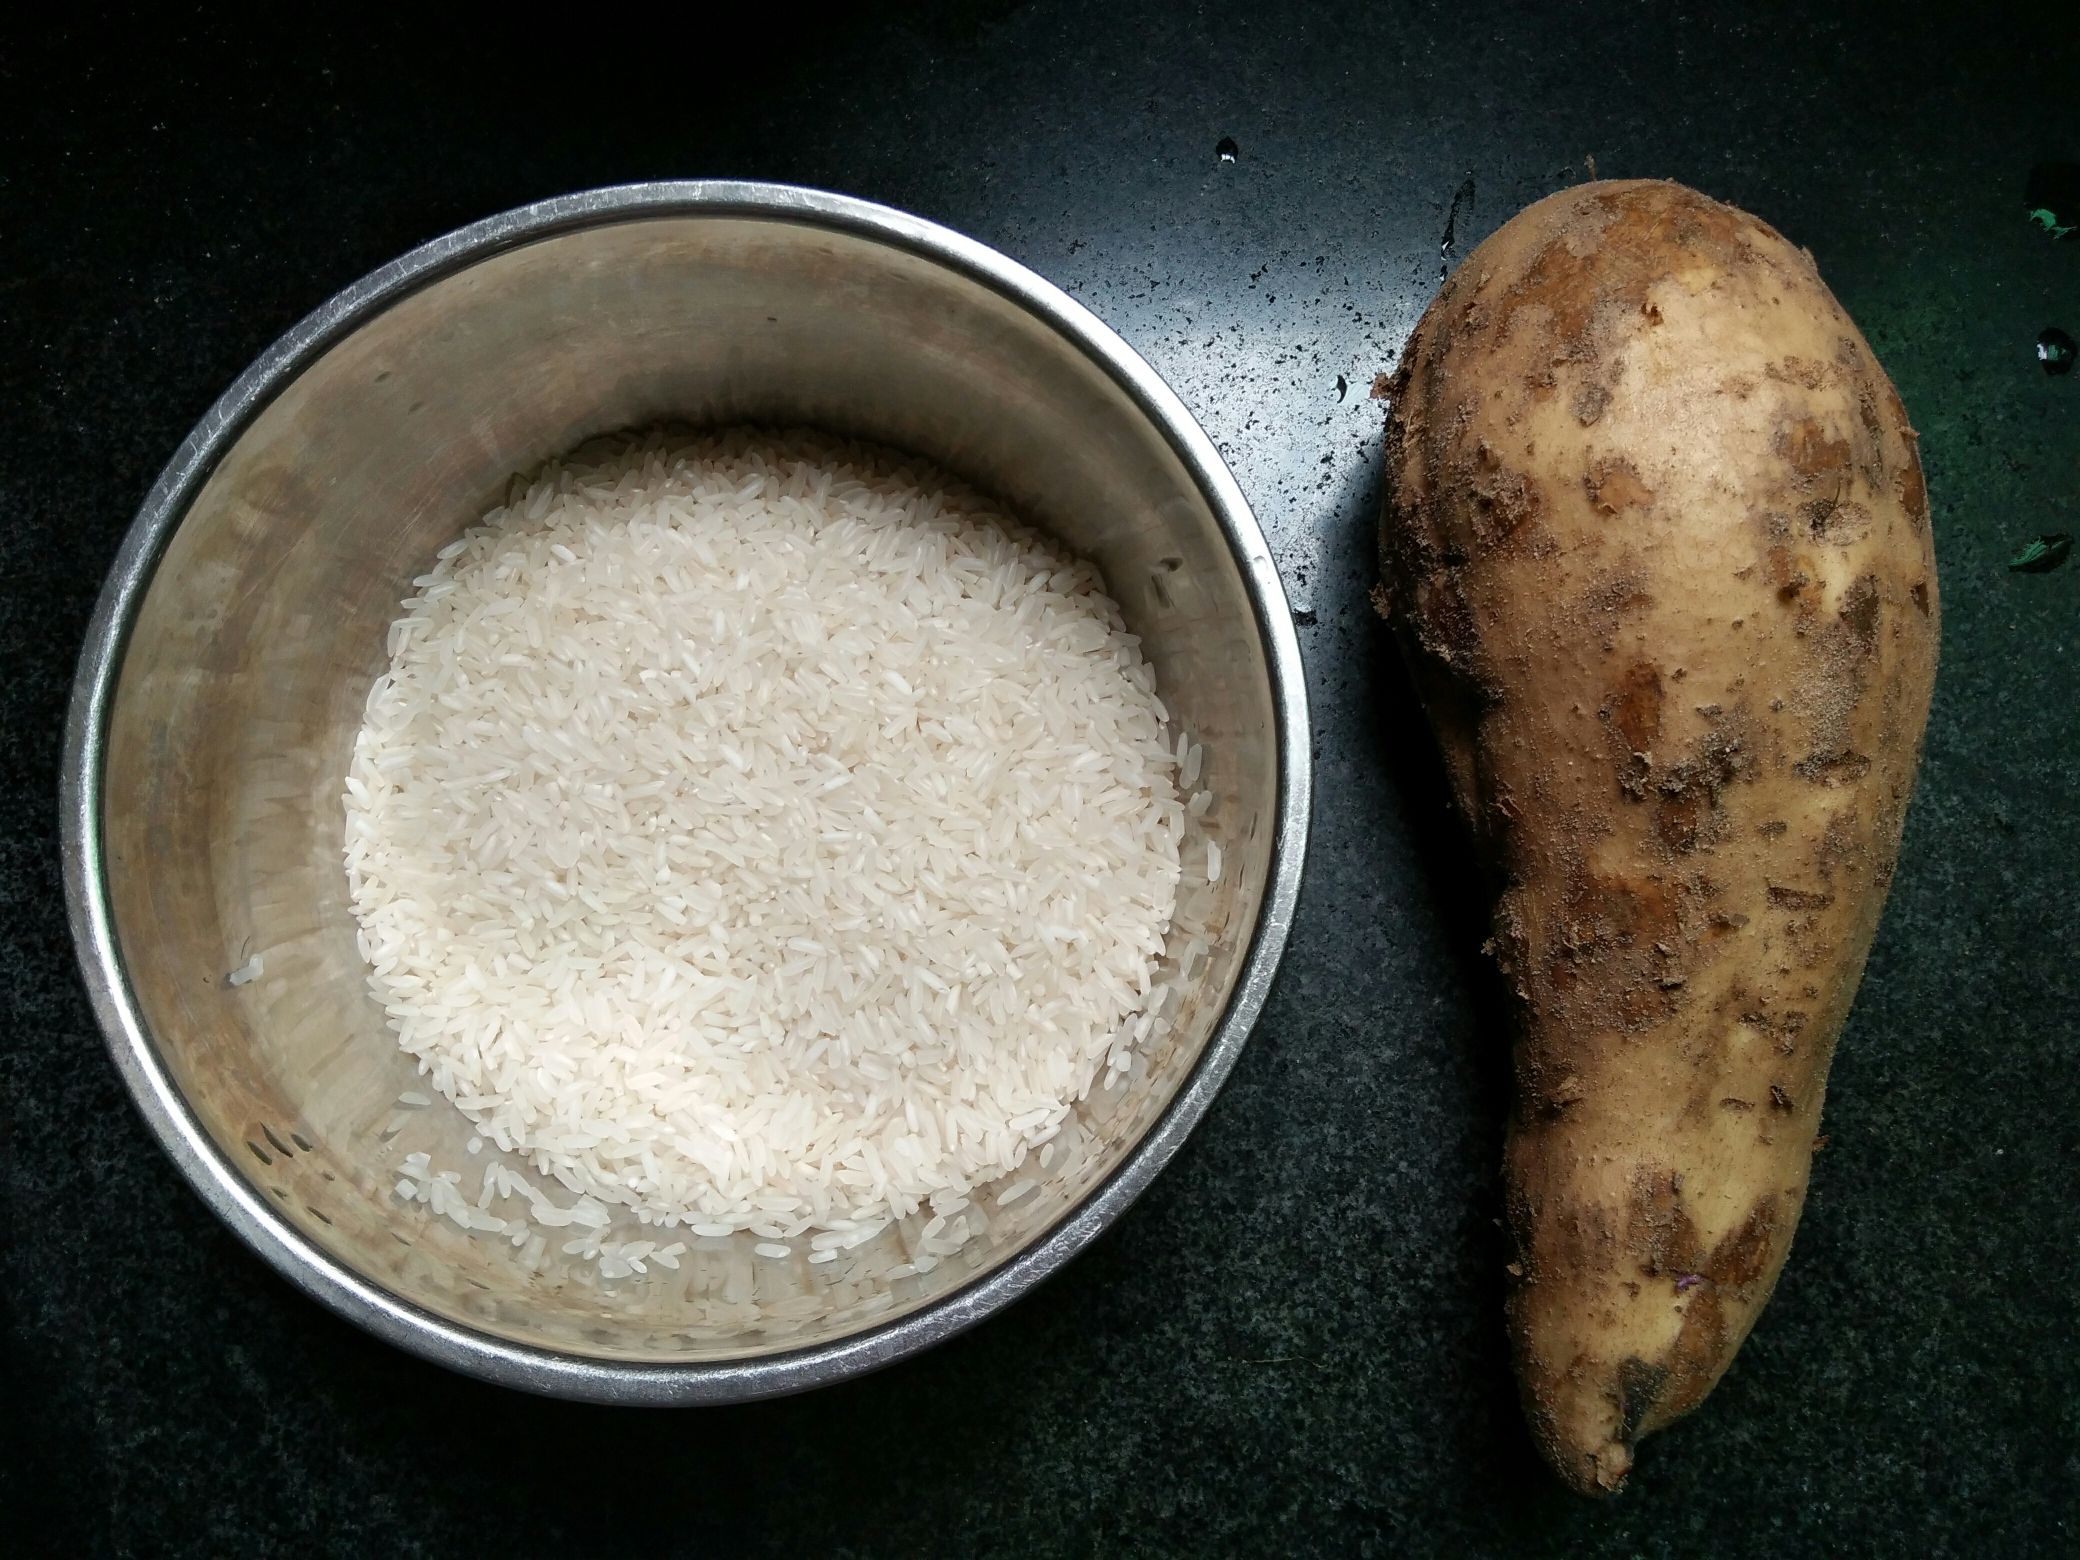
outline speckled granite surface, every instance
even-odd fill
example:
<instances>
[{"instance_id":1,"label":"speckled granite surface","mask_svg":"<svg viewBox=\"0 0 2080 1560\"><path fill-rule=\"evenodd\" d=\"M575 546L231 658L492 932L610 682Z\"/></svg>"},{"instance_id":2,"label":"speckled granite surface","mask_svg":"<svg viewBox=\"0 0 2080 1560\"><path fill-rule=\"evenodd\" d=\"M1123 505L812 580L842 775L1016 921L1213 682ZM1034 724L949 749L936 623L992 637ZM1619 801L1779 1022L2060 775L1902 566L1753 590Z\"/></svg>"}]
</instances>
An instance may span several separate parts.
<instances>
[{"instance_id":1,"label":"speckled granite surface","mask_svg":"<svg viewBox=\"0 0 2080 1560\"><path fill-rule=\"evenodd\" d=\"M0 585L0 980L5 1193L0 1540L17 1553L1416 1554L2070 1554L2080 1478L2075 1250L2080 1250L2080 982L2071 948L2080 834L2080 568L2015 576L2003 561L2036 531L2080 530L2080 378L2040 374L2031 347L2044 325L2080 321L2080 235L2056 245L2021 218L2028 167L2080 155L2079 60L2064 7L1909 23L1898 4L1795 21L1771 4L1662 13L1441 5L1115 5L791 11L740 61L698 26L597 16L626 59L572 36L487 39L337 18L297 34L176 25L149 37L77 14L0 52L0 506L12 552ZM998 246L1073 290L1165 372L1222 446L1275 542L1300 621L1318 722L1315 853L1290 956L1265 1020L1211 1117L1151 1193L1092 1252L1011 1312L917 1362L810 1397L727 1412L623 1413L524 1399L407 1360L295 1295L217 1225L152 1146L117 1082L79 993L60 905L53 796L62 706L89 605L136 501L197 415L262 345L337 288L426 236L525 200L603 182L704 173L800 180L903 205ZM1632 1490L1604 1506L1566 1496L1538 1468L1517 1418L1501 1335L1497 1180L1502 1072L1471 899L1426 739L1364 602L1380 420L1363 396L1432 291L1452 193L1465 246L1593 156L1604 174L1676 176L1752 209L1809 248L1890 369L1922 432L1944 581L1944 668L1896 892L1838 1063L1814 1192L1789 1272L1755 1337L1704 1412L1647 1446Z\"/></svg>"}]
</instances>

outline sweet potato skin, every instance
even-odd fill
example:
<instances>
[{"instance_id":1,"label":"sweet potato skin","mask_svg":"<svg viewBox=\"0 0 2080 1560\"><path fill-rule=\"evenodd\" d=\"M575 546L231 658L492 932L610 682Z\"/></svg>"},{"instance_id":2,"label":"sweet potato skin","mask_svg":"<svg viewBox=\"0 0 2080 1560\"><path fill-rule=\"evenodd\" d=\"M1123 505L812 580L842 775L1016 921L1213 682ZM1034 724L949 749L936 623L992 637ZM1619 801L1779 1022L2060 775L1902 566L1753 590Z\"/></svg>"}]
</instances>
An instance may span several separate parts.
<instances>
[{"instance_id":1,"label":"sweet potato skin","mask_svg":"<svg viewBox=\"0 0 2080 1560\"><path fill-rule=\"evenodd\" d=\"M1513 1348L1533 1435L1564 1480L1588 1493L1622 1484L1637 1440L1696 1407L1729 1365L1780 1273L1806 1193L1827 1072L1889 889L1935 672L1940 612L1927 502L1912 430L1892 385L1806 255L1758 220L1670 182L1610 181L1581 185L1533 204L1469 255L1425 313L1389 382L1381 597L1438 736L1456 801L1498 883L1492 949L1514 1002L1516 1092L1505 1157Z\"/></svg>"}]
</instances>

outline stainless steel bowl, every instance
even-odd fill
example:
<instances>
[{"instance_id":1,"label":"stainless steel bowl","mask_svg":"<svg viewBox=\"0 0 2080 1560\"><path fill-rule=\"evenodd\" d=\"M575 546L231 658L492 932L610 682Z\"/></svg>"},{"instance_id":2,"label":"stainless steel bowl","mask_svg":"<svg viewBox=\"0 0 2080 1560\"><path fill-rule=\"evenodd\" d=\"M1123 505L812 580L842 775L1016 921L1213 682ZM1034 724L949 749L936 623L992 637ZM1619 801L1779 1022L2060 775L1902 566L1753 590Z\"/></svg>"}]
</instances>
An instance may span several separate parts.
<instances>
[{"instance_id":1,"label":"stainless steel bowl","mask_svg":"<svg viewBox=\"0 0 2080 1560\"><path fill-rule=\"evenodd\" d=\"M1296 636L1261 532L1225 466L1173 392L1104 325L1028 269L932 223L851 199L764 184L670 183L601 190L529 206L438 239L347 289L267 351L204 417L146 498L98 604L70 709L62 799L69 910L88 988L122 1075L173 1160L227 1224L296 1285L374 1333L445 1365L538 1392L622 1403L725 1401L791 1391L879 1366L962 1330L1048 1276L1124 1210L1179 1147L1234 1064L1280 960L1301 875L1309 806L1309 727ZM1152 660L1169 707L1202 740L1227 871L1182 912L1213 948L1167 1045L1076 1115L1070 1144L1036 1193L987 1213L985 1233L930 1274L893 1277L910 1237L900 1229L818 1268L753 1256L749 1237L695 1242L680 1268L607 1287L557 1261L531 1272L508 1244L465 1233L392 1194L406 1152L464 1170L468 1124L451 1107L398 1108L415 1075L366 992L341 870L342 782L363 703L407 582L520 472L599 433L651 422L813 424L923 453L993 493L1097 562ZM229 982L258 953L260 978Z\"/></svg>"}]
</instances>

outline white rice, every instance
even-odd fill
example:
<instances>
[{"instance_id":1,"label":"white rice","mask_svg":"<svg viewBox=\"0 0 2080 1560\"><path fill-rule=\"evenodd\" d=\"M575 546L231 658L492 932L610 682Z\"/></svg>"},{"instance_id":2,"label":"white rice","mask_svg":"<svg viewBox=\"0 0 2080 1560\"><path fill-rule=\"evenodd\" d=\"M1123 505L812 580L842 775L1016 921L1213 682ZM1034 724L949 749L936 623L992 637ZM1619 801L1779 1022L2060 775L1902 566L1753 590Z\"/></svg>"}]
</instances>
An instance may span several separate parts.
<instances>
[{"instance_id":1,"label":"white rice","mask_svg":"<svg viewBox=\"0 0 2080 1560\"><path fill-rule=\"evenodd\" d=\"M567 1245L612 1278L675 1262L684 1245L603 1241L611 1207L703 1237L750 1230L767 1256L807 1230L845 1233L832 1255L929 1205L917 1271L970 1238L969 1192L1012 1171L1131 1050L1177 900L1181 835L1211 798L1179 807L1179 753L1200 754L1166 732L1151 673L1096 576L928 467L801 435L770 443L738 432L675 445L654 437L549 467L438 557L389 634L391 666L373 687L347 782L345 864L373 987L403 1047L495 1150L517 1154L578 1197L567 1209L492 1162L475 1205L415 1155L397 1192L465 1226L510 1233L492 1198L525 1197L535 1224L586 1231ZM509 1235L539 1265L544 1247L521 1220Z\"/></svg>"}]
</instances>

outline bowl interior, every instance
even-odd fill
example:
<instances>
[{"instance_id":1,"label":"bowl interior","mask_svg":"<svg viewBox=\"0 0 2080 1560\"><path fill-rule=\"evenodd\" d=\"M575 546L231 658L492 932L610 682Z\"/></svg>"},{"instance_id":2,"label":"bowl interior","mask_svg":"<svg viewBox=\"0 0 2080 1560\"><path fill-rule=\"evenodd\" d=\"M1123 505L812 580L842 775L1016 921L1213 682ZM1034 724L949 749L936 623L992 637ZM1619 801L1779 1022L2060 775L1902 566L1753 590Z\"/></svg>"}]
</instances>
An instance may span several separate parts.
<instances>
[{"instance_id":1,"label":"bowl interior","mask_svg":"<svg viewBox=\"0 0 2080 1560\"><path fill-rule=\"evenodd\" d=\"M1164 434L1122 386L1056 327L975 276L888 238L798 219L699 213L612 221L546 236L443 274L350 330L301 367L239 434L200 487L157 562L124 647L106 735L102 829L107 902L125 980L173 1083L221 1153L307 1243L413 1305L511 1343L597 1359L693 1365L828 1342L935 1301L1003 1262L1074 1210L1160 1117L1225 1009L1261 908L1278 817L1277 708L1251 595L1206 494ZM659 422L808 424L901 447L940 462L1096 562L1148 652L1170 710L1205 747L1210 829L1227 856L1221 882L1186 892L1170 958L1195 934L1212 947L1167 1043L1079 1110L1038 1190L1005 1208L978 1194L983 1234L931 1272L891 1278L916 1243L914 1220L825 1265L755 1256L752 1237L692 1240L680 1268L604 1283L556 1251L535 1271L507 1242L466 1232L393 1194L403 1159L416 1150L478 1187L467 1121L419 1080L367 992L341 869L342 781L369 684L385 663L385 631L416 573L497 498L509 477L602 432ZM264 973L234 986L226 978L257 953ZM399 1107L416 1085L433 1104Z\"/></svg>"}]
</instances>

